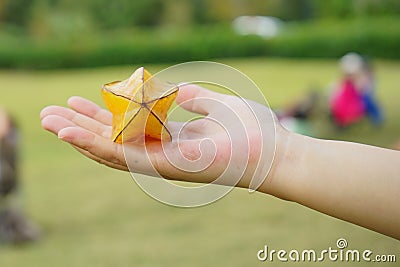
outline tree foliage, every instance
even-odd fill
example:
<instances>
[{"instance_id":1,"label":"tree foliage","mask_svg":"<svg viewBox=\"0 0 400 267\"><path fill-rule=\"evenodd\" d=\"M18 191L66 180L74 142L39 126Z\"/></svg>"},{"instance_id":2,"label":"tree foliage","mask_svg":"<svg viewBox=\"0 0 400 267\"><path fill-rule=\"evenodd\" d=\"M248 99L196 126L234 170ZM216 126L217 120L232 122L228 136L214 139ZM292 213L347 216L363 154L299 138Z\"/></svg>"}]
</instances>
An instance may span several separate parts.
<instances>
[{"instance_id":1,"label":"tree foliage","mask_svg":"<svg viewBox=\"0 0 400 267\"><path fill-rule=\"evenodd\" d=\"M35 0L0 0L0 24L3 23L9 24L21 27L26 27L29 22L30 14L32 6Z\"/></svg>"},{"instance_id":2,"label":"tree foliage","mask_svg":"<svg viewBox=\"0 0 400 267\"><path fill-rule=\"evenodd\" d=\"M396 0L332 0L328 1L314 0L224 0L122 0L87 0L83 1L75 0L0 0L0 25L12 25L24 29L29 29L31 24L35 24L39 20L48 21L47 18L55 15L60 15L68 19L69 15L73 21L77 15L87 20L86 24L94 25L99 30L121 27L125 28L135 26L155 27L167 23L169 19L179 24L186 23L201 24L219 22L229 22L238 15L263 15L276 16L285 20L305 20L328 17L341 18L354 16L393 15L400 15L400 1ZM177 10L170 15L166 14L172 10ZM185 19L172 19L177 16Z\"/></svg>"}]
</instances>

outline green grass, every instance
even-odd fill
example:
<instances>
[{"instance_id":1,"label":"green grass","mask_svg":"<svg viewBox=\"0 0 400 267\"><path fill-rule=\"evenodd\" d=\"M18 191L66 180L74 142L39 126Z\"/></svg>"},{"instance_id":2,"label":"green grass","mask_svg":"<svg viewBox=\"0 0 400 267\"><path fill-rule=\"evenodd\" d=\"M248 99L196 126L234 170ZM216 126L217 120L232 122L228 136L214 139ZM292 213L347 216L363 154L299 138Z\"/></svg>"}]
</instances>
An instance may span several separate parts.
<instances>
[{"instance_id":1,"label":"green grass","mask_svg":"<svg viewBox=\"0 0 400 267\"><path fill-rule=\"evenodd\" d=\"M22 129L23 139L22 160L23 198L24 208L41 227L43 236L39 242L24 246L0 245L0 266L14 267L59 266L254 266L261 265L286 266L287 263L259 263L256 259L256 252L266 244L275 249L324 249L335 246L336 239L346 237L352 249L370 249L377 253L398 254L400 245L398 241L318 213L293 203L286 202L262 194L250 194L245 190L236 190L218 202L202 208L190 209L173 208L156 202L140 190L128 174L110 169L83 158L71 148L40 128L39 113L44 106L51 104L63 105L70 95L81 95L102 104L98 90L104 82L126 78L133 71L133 66L94 69L45 71L0 71L2 97L0 103L16 116ZM322 90L339 75L335 61L302 61L266 59L243 59L222 61L248 74L262 89L272 107L278 107L288 104L304 94L311 84ZM322 137L357 141L389 147L400 134L400 92L397 87L400 82L400 62L377 62L376 67L379 84L379 98L385 108L386 120L384 127L376 131L365 122L349 131L337 133L326 123L319 123L319 133ZM150 70L159 70L164 66L149 66ZM342 265L326 262L329 267ZM360 264L348 264L348 266L363 266Z\"/></svg>"}]
</instances>

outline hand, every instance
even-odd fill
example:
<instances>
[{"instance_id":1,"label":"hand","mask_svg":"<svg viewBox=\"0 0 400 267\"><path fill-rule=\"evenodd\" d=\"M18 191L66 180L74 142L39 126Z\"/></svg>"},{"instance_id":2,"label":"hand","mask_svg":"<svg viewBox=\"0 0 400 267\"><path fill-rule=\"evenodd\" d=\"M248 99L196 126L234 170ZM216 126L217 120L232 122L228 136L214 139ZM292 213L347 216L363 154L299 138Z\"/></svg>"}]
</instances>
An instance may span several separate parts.
<instances>
[{"instance_id":1,"label":"hand","mask_svg":"<svg viewBox=\"0 0 400 267\"><path fill-rule=\"evenodd\" d=\"M172 142L148 141L144 144L117 144L111 141L111 129L112 115L92 102L80 97L72 97L67 101L70 109L57 106L46 107L40 114L43 128L55 134L62 140L69 143L85 156L98 162L117 169L157 176L161 175L169 179L194 182L209 183L219 178L218 183L226 185L257 188L264 182L270 169L274 155L275 143L275 129L273 113L265 106L237 97L220 94L210 91L195 85L186 85L181 87L176 101L183 108L193 113L202 114L203 118L184 123L180 122L169 122L168 127L173 137Z\"/></svg>"}]
</instances>

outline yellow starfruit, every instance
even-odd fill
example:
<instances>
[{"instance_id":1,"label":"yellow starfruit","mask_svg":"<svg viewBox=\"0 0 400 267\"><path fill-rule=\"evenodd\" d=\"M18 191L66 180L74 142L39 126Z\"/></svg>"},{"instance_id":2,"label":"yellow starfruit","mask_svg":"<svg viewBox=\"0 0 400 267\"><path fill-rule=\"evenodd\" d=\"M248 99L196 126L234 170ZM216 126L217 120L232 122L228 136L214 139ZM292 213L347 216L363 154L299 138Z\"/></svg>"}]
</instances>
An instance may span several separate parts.
<instances>
[{"instance_id":1,"label":"yellow starfruit","mask_svg":"<svg viewBox=\"0 0 400 267\"><path fill-rule=\"evenodd\" d=\"M179 90L178 86L170 83L164 82L153 76L142 66L134 72L127 80L108 83L104 85L101 91L104 100L107 107L113 115L112 124L112 140L117 143L135 142L139 140L156 139L166 141L171 141L172 137L166 125L167 121L167 113L175 99Z\"/></svg>"}]
</instances>

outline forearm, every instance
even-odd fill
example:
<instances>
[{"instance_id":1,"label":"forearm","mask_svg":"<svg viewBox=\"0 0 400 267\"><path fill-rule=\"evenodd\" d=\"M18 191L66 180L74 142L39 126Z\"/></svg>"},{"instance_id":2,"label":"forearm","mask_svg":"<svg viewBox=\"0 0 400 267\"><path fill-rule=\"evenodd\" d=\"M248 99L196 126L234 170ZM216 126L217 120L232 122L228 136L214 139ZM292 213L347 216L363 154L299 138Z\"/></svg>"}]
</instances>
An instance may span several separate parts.
<instances>
[{"instance_id":1,"label":"forearm","mask_svg":"<svg viewBox=\"0 0 400 267\"><path fill-rule=\"evenodd\" d=\"M278 149L276 157L276 163L267 183L260 190L281 198L291 200L324 213L362 226L396 238L400 239L400 186L400 152L355 143L321 140L285 132L278 138Z\"/></svg>"}]
</instances>

